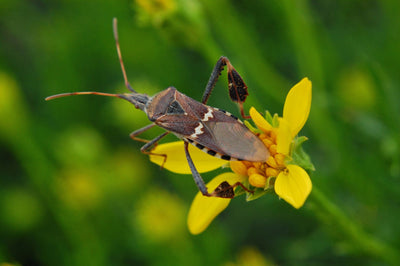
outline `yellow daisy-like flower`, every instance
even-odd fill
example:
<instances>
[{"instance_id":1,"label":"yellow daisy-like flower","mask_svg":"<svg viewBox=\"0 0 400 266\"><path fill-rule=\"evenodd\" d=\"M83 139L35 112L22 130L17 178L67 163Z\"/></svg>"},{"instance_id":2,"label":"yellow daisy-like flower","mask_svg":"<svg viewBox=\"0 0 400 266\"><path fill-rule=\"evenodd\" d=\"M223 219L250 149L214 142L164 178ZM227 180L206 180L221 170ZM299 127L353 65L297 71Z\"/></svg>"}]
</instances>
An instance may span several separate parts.
<instances>
[{"instance_id":1,"label":"yellow daisy-like flower","mask_svg":"<svg viewBox=\"0 0 400 266\"><path fill-rule=\"evenodd\" d=\"M255 190L254 194L249 194L248 200L255 199L269 191L274 190L277 195L296 208L301 208L311 191L312 185L309 175L303 168L314 169L308 157L301 149L301 144L305 141L306 137L295 137L304 125L310 112L312 91L310 81L305 77L288 92L284 106L282 117L267 115L267 120L252 107L249 114L259 130L252 129L269 149L270 155L266 162L231 161L230 166L233 172L219 175L207 184L208 191L213 191L223 180L232 185L238 182L250 183L250 190ZM193 202L188 217L188 228L192 234L198 234L204 231L216 216L229 205L230 199L206 197L199 192ZM168 155L168 159L164 166L168 170L179 173L191 173L186 161L185 155L183 151L183 141L158 145L154 152ZM216 169L227 162L208 155L193 147L190 151L197 168L200 173ZM151 161L161 165L164 159L159 156L150 156Z\"/></svg>"},{"instance_id":2,"label":"yellow daisy-like flower","mask_svg":"<svg viewBox=\"0 0 400 266\"><path fill-rule=\"evenodd\" d=\"M291 163L292 156L291 151L293 140L304 125L309 115L311 104L311 82L305 77L288 92L284 106L283 117L278 119L278 124L276 128L268 122L253 108L250 109L250 116L259 129L263 131L260 137L269 149L271 154L264 167L266 167L264 176L266 181L270 177L276 177L274 187L276 194L296 208L300 208L304 203L311 191L312 186L311 181L306 171L300 166ZM258 188L258 184L252 184L252 175L249 175L249 183ZM260 172L260 167L253 163L257 171ZM236 164L242 162L233 162L230 164Z\"/></svg>"}]
</instances>

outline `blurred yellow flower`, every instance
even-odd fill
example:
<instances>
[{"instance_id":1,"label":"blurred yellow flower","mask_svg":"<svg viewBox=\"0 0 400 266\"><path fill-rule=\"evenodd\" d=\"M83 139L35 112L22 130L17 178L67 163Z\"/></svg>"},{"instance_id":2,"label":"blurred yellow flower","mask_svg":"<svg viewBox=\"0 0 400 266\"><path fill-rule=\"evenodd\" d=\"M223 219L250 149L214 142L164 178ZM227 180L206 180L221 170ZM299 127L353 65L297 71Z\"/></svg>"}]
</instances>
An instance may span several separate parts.
<instances>
[{"instance_id":1,"label":"blurred yellow flower","mask_svg":"<svg viewBox=\"0 0 400 266\"><path fill-rule=\"evenodd\" d=\"M86 169L69 169L61 173L60 176L56 181L56 190L60 192L58 194L62 201L69 207L73 209L80 210L87 210L92 209L97 207L101 200L103 196L101 191L97 183L93 177L97 175L96 173L92 173Z\"/></svg>"},{"instance_id":2,"label":"blurred yellow flower","mask_svg":"<svg viewBox=\"0 0 400 266\"><path fill-rule=\"evenodd\" d=\"M374 106L379 102L377 95L377 89L374 80L370 74L366 71L361 68L357 67L351 67L343 70L338 77L336 86L338 94L344 105L347 110L353 113L355 111L369 111L373 110Z\"/></svg>"},{"instance_id":3,"label":"blurred yellow flower","mask_svg":"<svg viewBox=\"0 0 400 266\"><path fill-rule=\"evenodd\" d=\"M0 217L2 224L3 229L8 231L15 232L26 232L37 226L43 218L45 212L41 203L39 199L30 191L21 187L17 187L13 188L9 187L8 189L3 191L1 196L0 203Z\"/></svg>"},{"instance_id":4,"label":"blurred yellow flower","mask_svg":"<svg viewBox=\"0 0 400 266\"><path fill-rule=\"evenodd\" d=\"M144 235L144 239L153 242L164 242L169 241L173 242L180 238L184 234L184 230L182 230L184 223L185 212L184 205L180 199L164 190L159 188L153 188L150 193L147 194L136 204L134 212L132 214L134 228L140 231L140 233Z\"/></svg>"},{"instance_id":5,"label":"blurred yellow flower","mask_svg":"<svg viewBox=\"0 0 400 266\"><path fill-rule=\"evenodd\" d=\"M140 20L145 23L150 22L154 24L155 26L159 26L169 17L176 11L176 5L177 5L175 0L135 0L135 2Z\"/></svg>"},{"instance_id":6,"label":"blurred yellow flower","mask_svg":"<svg viewBox=\"0 0 400 266\"><path fill-rule=\"evenodd\" d=\"M236 263L231 263L231 265L240 266L246 265L247 266L261 266L276 265L276 263L274 263L269 259L264 256L262 252L255 247L251 246L248 246L243 248L238 252L237 256Z\"/></svg>"},{"instance_id":7,"label":"blurred yellow flower","mask_svg":"<svg viewBox=\"0 0 400 266\"><path fill-rule=\"evenodd\" d=\"M281 198L296 208L301 208L311 191L312 185L310 178L305 169L314 170L309 158L302 150L301 145L307 139L303 137L297 137L298 132L302 129L308 117L310 111L312 94L311 83L308 79L304 78L290 90L286 98L283 111L283 117L271 116L268 112L265 119L253 106L250 110L250 115L258 129L251 128L269 149L270 155L266 162L231 161L230 166L233 172L219 175L206 185L211 192L223 181L227 181L230 185L240 182L250 185L249 189L254 190L254 194L248 193L247 200L254 200L269 191L274 191ZM207 197L198 192L192 204L188 217L188 223L189 231L193 234L198 234L204 231L216 216L228 206L230 199ZM159 145L154 149L154 153L166 154L168 158L164 167L173 172L191 174L183 150L183 141ZM191 155L200 173L215 169L223 165L225 161L209 156L197 149L191 149ZM159 156L150 156L152 162L162 165L164 159ZM204 158L196 160L203 153Z\"/></svg>"},{"instance_id":8,"label":"blurred yellow flower","mask_svg":"<svg viewBox=\"0 0 400 266\"><path fill-rule=\"evenodd\" d=\"M203 6L201 2L197 0L134 0L134 7L136 11L137 22L143 26L151 26L160 31L163 37L167 38L171 42L197 49L203 49L204 41L209 47L210 41L208 27L204 21L206 21L204 14Z\"/></svg>"},{"instance_id":9,"label":"blurred yellow flower","mask_svg":"<svg viewBox=\"0 0 400 266\"><path fill-rule=\"evenodd\" d=\"M173 0L136 0L137 5L144 9L144 10L150 14L159 13L157 12L166 11L170 11L175 10L176 6L176 2Z\"/></svg>"},{"instance_id":10,"label":"blurred yellow flower","mask_svg":"<svg viewBox=\"0 0 400 266\"><path fill-rule=\"evenodd\" d=\"M0 71L0 134L0 138L11 139L13 140L19 137L22 134L20 133L25 131L28 123L27 112L22 93L20 89L16 80L10 75L4 72Z\"/></svg>"}]
</instances>

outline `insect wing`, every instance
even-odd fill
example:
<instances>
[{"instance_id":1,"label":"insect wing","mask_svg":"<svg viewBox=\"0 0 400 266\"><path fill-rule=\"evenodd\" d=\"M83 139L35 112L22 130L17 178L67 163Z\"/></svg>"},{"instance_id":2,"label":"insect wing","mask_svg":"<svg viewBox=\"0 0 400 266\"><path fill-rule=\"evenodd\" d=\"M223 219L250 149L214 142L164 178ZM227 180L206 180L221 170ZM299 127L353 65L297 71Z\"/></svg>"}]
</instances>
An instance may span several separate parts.
<instances>
[{"instance_id":1,"label":"insect wing","mask_svg":"<svg viewBox=\"0 0 400 266\"><path fill-rule=\"evenodd\" d=\"M200 104L205 108L200 112L193 110L197 115L198 119L198 123L190 135L188 134L186 138L196 146L212 155L216 152L217 153L224 158L230 157L236 159L258 162L265 162L269 156L269 152L265 144L242 123L237 118L226 112L218 109ZM200 110L200 108L196 108L196 110Z\"/></svg>"},{"instance_id":2,"label":"insect wing","mask_svg":"<svg viewBox=\"0 0 400 266\"><path fill-rule=\"evenodd\" d=\"M220 147L221 153L229 155L234 158L248 161L261 162L265 162L269 156L269 152L264 143L246 127L242 124L238 122L237 123L217 122L212 125L212 129L213 138L216 144L216 146ZM206 126L208 127L211 126L211 124Z\"/></svg>"}]
</instances>

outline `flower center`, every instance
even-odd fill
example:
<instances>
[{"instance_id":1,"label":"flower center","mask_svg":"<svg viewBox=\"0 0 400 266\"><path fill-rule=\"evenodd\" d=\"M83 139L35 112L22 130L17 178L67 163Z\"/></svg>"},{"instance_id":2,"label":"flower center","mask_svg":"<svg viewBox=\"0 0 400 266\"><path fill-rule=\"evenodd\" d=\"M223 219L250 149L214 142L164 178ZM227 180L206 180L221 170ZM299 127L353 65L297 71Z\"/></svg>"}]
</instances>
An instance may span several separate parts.
<instances>
[{"instance_id":1,"label":"flower center","mask_svg":"<svg viewBox=\"0 0 400 266\"><path fill-rule=\"evenodd\" d=\"M275 177L282 171L285 169L284 159L285 161L285 155L277 152L276 136L276 132L273 130L267 133L257 134L258 136L263 142L270 152L270 156L266 162L233 161L230 162L230 166L232 170L237 174L247 176L250 184L255 187L265 188L272 187L274 184Z\"/></svg>"}]
</instances>

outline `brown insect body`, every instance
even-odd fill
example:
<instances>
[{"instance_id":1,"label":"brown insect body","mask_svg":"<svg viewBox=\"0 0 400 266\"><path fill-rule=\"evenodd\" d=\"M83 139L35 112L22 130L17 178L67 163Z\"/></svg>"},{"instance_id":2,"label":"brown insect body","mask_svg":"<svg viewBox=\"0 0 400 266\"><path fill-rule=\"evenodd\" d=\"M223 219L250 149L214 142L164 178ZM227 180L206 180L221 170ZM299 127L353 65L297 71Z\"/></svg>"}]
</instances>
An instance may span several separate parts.
<instances>
[{"instance_id":1,"label":"brown insect body","mask_svg":"<svg viewBox=\"0 0 400 266\"><path fill-rule=\"evenodd\" d=\"M179 92L174 87L170 87L152 97L146 105L145 110L150 121L153 121L157 125L171 132L211 155L228 160L243 160L257 162L265 162L269 155L268 150L260 139L256 136L238 119L229 113L220 109L208 106L197 101Z\"/></svg>"}]
</instances>

